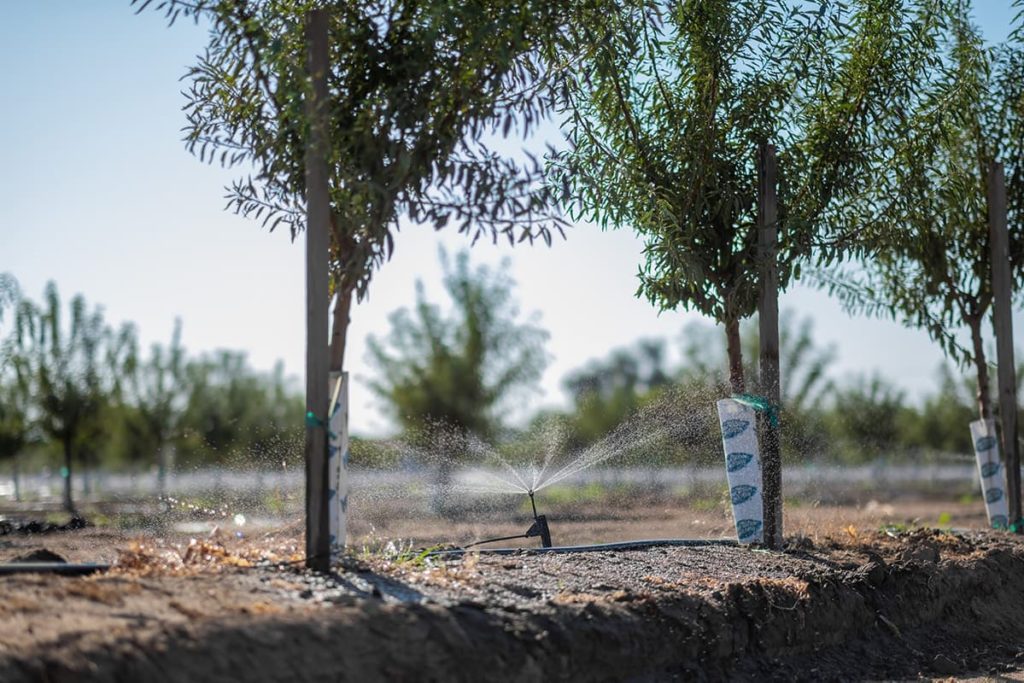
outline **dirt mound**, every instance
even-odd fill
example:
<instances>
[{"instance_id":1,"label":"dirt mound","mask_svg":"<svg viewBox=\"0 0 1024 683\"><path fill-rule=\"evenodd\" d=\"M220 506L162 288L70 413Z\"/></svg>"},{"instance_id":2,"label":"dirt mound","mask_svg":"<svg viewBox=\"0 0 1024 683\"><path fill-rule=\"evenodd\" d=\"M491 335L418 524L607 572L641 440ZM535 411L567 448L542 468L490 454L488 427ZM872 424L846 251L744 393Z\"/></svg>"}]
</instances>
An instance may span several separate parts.
<instances>
[{"instance_id":1,"label":"dirt mound","mask_svg":"<svg viewBox=\"0 0 1024 683\"><path fill-rule=\"evenodd\" d=\"M995 532L962 537L933 531L859 542L804 544L781 553L728 547L664 548L579 554L469 555L458 560L356 563L334 577L229 564L233 551L224 549L226 570L169 576L125 572L89 579L8 579L0 590L19 599L21 607L0 603L0 680L80 681L82 677L115 680L407 680L524 681L547 680L849 680L989 673L1019 667L1024 633L1023 543Z\"/></svg>"},{"instance_id":2,"label":"dirt mound","mask_svg":"<svg viewBox=\"0 0 1024 683\"><path fill-rule=\"evenodd\" d=\"M14 557L10 561L14 563L37 563L41 562L52 563L67 563L66 558L46 548L41 548Z\"/></svg>"}]
</instances>

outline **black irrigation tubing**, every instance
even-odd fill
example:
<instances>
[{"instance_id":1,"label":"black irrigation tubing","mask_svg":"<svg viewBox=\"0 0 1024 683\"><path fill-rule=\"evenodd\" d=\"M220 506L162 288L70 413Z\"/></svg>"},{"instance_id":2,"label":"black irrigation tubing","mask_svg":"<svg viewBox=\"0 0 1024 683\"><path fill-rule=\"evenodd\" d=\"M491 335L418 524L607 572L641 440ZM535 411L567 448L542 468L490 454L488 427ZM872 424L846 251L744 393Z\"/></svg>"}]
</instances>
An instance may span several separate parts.
<instances>
[{"instance_id":1,"label":"black irrigation tubing","mask_svg":"<svg viewBox=\"0 0 1024 683\"><path fill-rule=\"evenodd\" d=\"M497 548L480 548L467 546L462 548L441 549L423 553L423 558L458 558L470 553L501 555L554 553L599 552L603 551L632 550L656 547L738 547L739 543L732 539L655 539L586 545L541 547ZM317 559L325 557L321 555L294 560L271 562L258 562L248 567L238 567L245 570L276 569L305 564L309 559ZM339 548L336 552L342 552L344 548ZM521 536L512 536L509 540Z\"/></svg>"},{"instance_id":2,"label":"black irrigation tubing","mask_svg":"<svg viewBox=\"0 0 1024 683\"><path fill-rule=\"evenodd\" d=\"M462 548L432 551L424 557L460 557L467 553L493 554L498 555L554 553L558 554L584 552L595 552L625 550L632 550L656 547L709 547L713 546L732 547L738 546L738 542L731 539L658 539L654 540L641 540L587 545L519 548L476 548L470 549Z\"/></svg>"},{"instance_id":3,"label":"black irrigation tubing","mask_svg":"<svg viewBox=\"0 0 1024 683\"><path fill-rule=\"evenodd\" d=\"M0 575L7 575L19 573L45 573L69 576L82 576L109 570L111 565L102 563L75 563L53 562L12 562L10 563L0 564Z\"/></svg>"}]
</instances>

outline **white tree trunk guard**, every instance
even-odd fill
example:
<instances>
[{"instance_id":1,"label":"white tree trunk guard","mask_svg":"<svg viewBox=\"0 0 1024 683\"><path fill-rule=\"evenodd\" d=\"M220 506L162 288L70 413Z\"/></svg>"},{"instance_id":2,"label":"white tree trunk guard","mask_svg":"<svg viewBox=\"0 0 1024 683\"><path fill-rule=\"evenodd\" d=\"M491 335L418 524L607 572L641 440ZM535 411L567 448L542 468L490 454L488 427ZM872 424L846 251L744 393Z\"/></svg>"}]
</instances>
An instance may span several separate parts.
<instances>
[{"instance_id":1,"label":"white tree trunk guard","mask_svg":"<svg viewBox=\"0 0 1024 683\"><path fill-rule=\"evenodd\" d=\"M348 406L348 373L331 372L329 376L329 384L331 399L328 414L328 474L329 530L332 560L336 560L346 542L347 514L349 491L348 465L349 459Z\"/></svg>"},{"instance_id":2,"label":"white tree trunk guard","mask_svg":"<svg viewBox=\"0 0 1024 683\"><path fill-rule=\"evenodd\" d=\"M970 426L978 466L982 491L985 500L989 523L993 528L1004 529L1008 528L1008 503L1005 490L1004 468L1000 459L1000 451L994 419L973 421Z\"/></svg>"},{"instance_id":3,"label":"white tree trunk guard","mask_svg":"<svg viewBox=\"0 0 1024 683\"><path fill-rule=\"evenodd\" d=\"M762 491L762 468L759 451L755 411L751 407L732 399L721 399L717 403L724 447L728 482L737 536L740 543L759 543L763 541L764 523L764 511Z\"/></svg>"}]
</instances>

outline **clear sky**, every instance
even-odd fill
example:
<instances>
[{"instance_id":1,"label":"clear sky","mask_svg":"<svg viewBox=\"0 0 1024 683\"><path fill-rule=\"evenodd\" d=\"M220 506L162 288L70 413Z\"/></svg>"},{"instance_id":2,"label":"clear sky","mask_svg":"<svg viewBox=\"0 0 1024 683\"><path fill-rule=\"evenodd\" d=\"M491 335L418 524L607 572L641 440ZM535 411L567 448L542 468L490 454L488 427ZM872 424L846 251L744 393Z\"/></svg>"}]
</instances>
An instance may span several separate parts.
<instances>
[{"instance_id":1,"label":"clear sky","mask_svg":"<svg viewBox=\"0 0 1024 683\"><path fill-rule=\"evenodd\" d=\"M144 344L168 340L176 317L184 319L184 343L193 354L218 348L245 349L256 368L268 369L281 358L288 372L300 377L304 368L304 284L302 244L224 211L223 188L234 174L199 162L184 150L180 130L184 123L180 78L207 41L205 30L183 21L171 28L152 10L135 16L127 0L0 0L0 271L12 272L28 295L38 299L47 280L56 280L64 297L79 292L104 307L111 322L135 321ZM684 323L697 317L683 312L661 314L634 295L641 245L628 231L606 232L581 224L553 247L509 247L478 243L473 249L474 261L493 263L510 256L521 309L540 312L542 325L550 332L551 361L538 394L523 410L566 402L560 383L567 372L641 337L662 337L677 347ZM850 319L822 293L798 287L782 296L781 305L815 320L818 343L835 345L839 354L835 379L879 371L916 398L931 390L942 353L923 334L887 321ZM355 433L383 433L390 427L366 385L366 335L386 335L388 313L413 301L415 279L422 278L432 299L441 298L437 244L454 250L468 243L461 236L412 227L399 234L395 257L375 276L370 299L354 310L347 364L354 374L352 423ZM1011 0L976 0L977 18L990 41L1005 37L1012 18ZM1024 335L1024 315L1015 313L1017 336Z\"/></svg>"}]
</instances>

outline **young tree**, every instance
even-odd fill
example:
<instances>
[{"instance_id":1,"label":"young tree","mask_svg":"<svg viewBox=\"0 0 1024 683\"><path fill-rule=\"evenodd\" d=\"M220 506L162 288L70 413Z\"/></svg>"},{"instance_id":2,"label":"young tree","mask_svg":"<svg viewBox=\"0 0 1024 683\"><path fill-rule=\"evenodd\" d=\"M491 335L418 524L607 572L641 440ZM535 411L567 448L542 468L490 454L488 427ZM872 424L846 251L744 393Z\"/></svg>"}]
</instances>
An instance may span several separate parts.
<instances>
[{"instance_id":1,"label":"young tree","mask_svg":"<svg viewBox=\"0 0 1024 683\"><path fill-rule=\"evenodd\" d=\"M165 492L167 471L173 439L178 435L178 424L184 411L187 393L185 370L185 353L181 343L181 319L175 321L170 344L166 347L156 344L151 347L149 358L141 363L134 363L126 387L127 399L126 428L130 435L131 448L136 458L156 456L158 467L158 491L161 495Z\"/></svg>"},{"instance_id":2,"label":"young tree","mask_svg":"<svg viewBox=\"0 0 1024 683\"><path fill-rule=\"evenodd\" d=\"M20 465L19 461L22 451L29 442L30 430L30 396L27 379L18 370L18 365L16 361L12 370L0 370L0 460L11 460L16 502L21 500L20 479Z\"/></svg>"},{"instance_id":3,"label":"young tree","mask_svg":"<svg viewBox=\"0 0 1024 683\"><path fill-rule=\"evenodd\" d=\"M4 323L5 317L9 317L9 311L15 309L20 299L20 291L17 282L14 277L6 273L0 273L0 323ZM0 340L0 373L4 370L9 362L13 351L13 335Z\"/></svg>"},{"instance_id":4,"label":"young tree","mask_svg":"<svg viewBox=\"0 0 1024 683\"><path fill-rule=\"evenodd\" d=\"M578 446L588 445L607 435L644 404L650 401L662 390L672 385L672 379L665 365L665 346L663 340L641 340L632 348L613 351L609 358L591 362L586 366L569 374L562 383L573 399L573 412L571 416L571 441Z\"/></svg>"},{"instance_id":5,"label":"young tree","mask_svg":"<svg viewBox=\"0 0 1024 683\"><path fill-rule=\"evenodd\" d=\"M930 15L931 1L916 2L917 13L908 12L902 0L803 3L784 0L625 0L601 5L573 30L569 43L585 55L581 67L564 73L561 83L571 149L557 160L554 177L573 188L572 216L592 219L603 228L632 227L646 240L638 292L663 310L693 309L725 325L731 391L745 390L739 321L756 311L759 288L757 246L758 155L767 143L778 147L779 285L784 290L814 247L819 258L840 257L847 247L848 207L878 175L877 140L898 134L901 105L929 58L937 18Z\"/></svg>"},{"instance_id":6,"label":"young tree","mask_svg":"<svg viewBox=\"0 0 1024 683\"><path fill-rule=\"evenodd\" d=\"M847 461L864 462L883 457L891 457L900 442L900 428L905 408L905 394L881 376L874 375L870 377L859 377L852 384L838 388L833 406L826 419L832 441L837 442L839 451Z\"/></svg>"},{"instance_id":7,"label":"young tree","mask_svg":"<svg viewBox=\"0 0 1024 683\"><path fill-rule=\"evenodd\" d=\"M178 443L184 459L199 463L226 462L253 463L276 452L275 463L280 462L284 444L296 431L303 415L302 398L288 388L282 364L278 363L272 373L260 373L251 368L243 351L219 350L185 362L183 373L186 392L182 413L177 421Z\"/></svg>"},{"instance_id":8,"label":"young tree","mask_svg":"<svg viewBox=\"0 0 1024 683\"><path fill-rule=\"evenodd\" d=\"M127 324L115 333L106 323L99 309L89 310L83 297L79 295L71 299L66 329L59 295L55 284L50 282L45 289L43 308L25 300L20 303L15 318L15 341L19 370L30 384L40 427L42 432L59 443L63 452L64 506L67 512L76 513L72 492L72 472L74 461L93 446L89 442L106 430L97 422L107 401L118 396L134 339L134 329Z\"/></svg>"},{"instance_id":9,"label":"young tree","mask_svg":"<svg viewBox=\"0 0 1024 683\"><path fill-rule=\"evenodd\" d=\"M924 329L949 357L963 366L973 364L977 381L977 409L982 420L992 416L990 381L982 330L993 300L986 187L989 163L999 159L1007 169L1007 199L1012 285L1017 293L1024 284L1024 45L1019 40L989 49L969 17L970 3L958 2L950 14L947 32L943 35L944 60L923 86L908 115L910 133L893 151L897 162L880 191L892 198L877 220L888 228L870 257L844 272L817 273L816 277L852 312L891 316L909 326ZM961 346L957 334L965 328L969 332L970 347Z\"/></svg>"},{"instance_id":10,"label":"young tree","mask_svg":"<svg viewBox=\"0 0 1024 683\"><path fill-rule=\"evenodd\" d=\"M391 331L385 343L372 336L368 340L370 360L380 374L370 385L406 431L414 432L429 424L440 424L464 434L492 438L502 426L502 411L521 390L531 387L541 376L547 361L543 345L549 335L530 320L522 320L512 294L515 287L505 264L497 272L485 267L470 268L468 252L459 252L451 264L442 250L445 289L455 307L450 314L427 300L422 282L417 283L417 304L412 311L402 308L391 315Z\"/></svg>"},{"instance_id":11,"label":"young tree","mask_svg":"<svg viewBox=\"0 0 1024 683\"><path fill-rule=\"evenodd\" d=\"M352 296L364 297L375 269L391 255L400 218L441 229L452 222L475 240L484 235L516 241L550 240L553 227L561 230L561 222L551 210L553 190L540 180L540 165L498 155L486 142L519 129L526 135L545 114L546 104L534 87L539 68L537 48L560 24L561 4L529 0L472 0L453 4L444 0L334 0L323 4L297 0L169 0L159 3L171 21L182 15L208 20L212 28L209 47L187 75L187 145L200 159L254 168L253 175L236 181L229 190L229 205L241 214L261 219L264 226L288 225L294 238L304 228L305 156L311 129L302 103L309 91L305 62L304 22L309 8L325 6L330 16L329 130L330 148L327 152L332 223L330 279L334 302L330 358L330 370L342 370ZM142 11L152 0L132 0Z\"/></svg>"}]
</instances>

